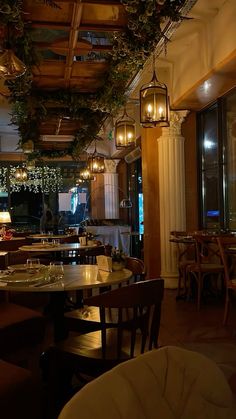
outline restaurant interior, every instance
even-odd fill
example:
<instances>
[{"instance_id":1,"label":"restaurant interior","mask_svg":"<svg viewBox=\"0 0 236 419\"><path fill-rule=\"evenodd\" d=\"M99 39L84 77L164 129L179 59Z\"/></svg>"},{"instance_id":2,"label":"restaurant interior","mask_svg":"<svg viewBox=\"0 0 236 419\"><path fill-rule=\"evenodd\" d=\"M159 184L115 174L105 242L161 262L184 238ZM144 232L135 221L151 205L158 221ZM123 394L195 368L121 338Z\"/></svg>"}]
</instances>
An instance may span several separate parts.
<instances>
[{"instance_id":1,"label":"restaurant interior","mask_svg":"<svg viewBox=\"0 0 236 419\"><path fill-rule=\"evenodd\" d=\"M84 419L181 417L188 418L236 418L236 265L236 26L236 2L230 0L1 0L0 5L0 414L3 419Z\"/></svg>"}]
</instances>

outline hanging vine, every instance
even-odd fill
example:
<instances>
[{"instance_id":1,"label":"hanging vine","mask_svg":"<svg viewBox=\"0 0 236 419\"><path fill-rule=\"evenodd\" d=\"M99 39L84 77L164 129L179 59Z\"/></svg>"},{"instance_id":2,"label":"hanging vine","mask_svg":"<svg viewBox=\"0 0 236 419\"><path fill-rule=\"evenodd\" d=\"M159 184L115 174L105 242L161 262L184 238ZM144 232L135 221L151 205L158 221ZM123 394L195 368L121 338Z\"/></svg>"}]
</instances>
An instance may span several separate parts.
<instances>
[{"instance_id":1,"label":"hanging vine","mask_svg":"<svg viewBox=\"0 0 236 419\"><path fill-rule=\"evenodd\" d=\"M33 87L33 81L32 68L40 63L40 56L32 43L30 25L24 22L23 0L1 0L0 11L0 25L10 25L12 33L11 39L15 41L11 45L17 56L28 66L25 74L13 81L6 82L10 92L10 98L12 105L12 122L18 126L20 139L19 147L30 139L34 141L36 151L39 139L41 122L50 116L51 109L55 104L54 113L57 108L59 117L64 110L69 117L78 121L81 128L76 132L74 141L68 149L61 151L37 151L31 157L47 156L53 158L68 154L77 159L86 146L98 133L105 117L109 114L114 114L125 102L125 93L128 82L133 74L142 67L160 39L164 36L161 29L161 25L166 18L176 21L182 19L179 11L186 0L120 0L127 12L127 26L124 31L113 36L113 48L109 56L109 70L105 76L103 85L95 94L85 94L72 91L68 89L58 89L52 92L38 90ZM60 8L56 1L50 0L44 0L45 5L56 8Z\"/></svg>"}]
</instances>

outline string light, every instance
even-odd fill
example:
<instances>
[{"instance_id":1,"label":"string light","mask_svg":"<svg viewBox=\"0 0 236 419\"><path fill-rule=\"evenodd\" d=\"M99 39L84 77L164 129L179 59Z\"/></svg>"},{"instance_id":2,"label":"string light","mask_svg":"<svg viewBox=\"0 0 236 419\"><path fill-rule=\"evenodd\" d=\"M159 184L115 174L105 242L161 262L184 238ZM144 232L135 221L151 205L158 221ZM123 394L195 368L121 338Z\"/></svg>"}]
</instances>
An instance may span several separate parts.
<instances>
[{"instance_id":1,"label":"string light","mask_svg":"<svg viewBox=\"0 0 236 419\"><path fill-rule=\"evenodd\" d=\"M22 189L27 190L27 189L31 192L37 193L41 192L46 193L53 192L57 192L61 190L63 184L63 180L60 167L48 167L50 166L37 167L27 172L27 178L20 180L16 178L16 174L22 171L22 166L15 166L5 167L1 166L0 169L0 192L8 192L8 178L9 180L9 186L10 192L20 192Z\"/></svg>"}]
</instances>

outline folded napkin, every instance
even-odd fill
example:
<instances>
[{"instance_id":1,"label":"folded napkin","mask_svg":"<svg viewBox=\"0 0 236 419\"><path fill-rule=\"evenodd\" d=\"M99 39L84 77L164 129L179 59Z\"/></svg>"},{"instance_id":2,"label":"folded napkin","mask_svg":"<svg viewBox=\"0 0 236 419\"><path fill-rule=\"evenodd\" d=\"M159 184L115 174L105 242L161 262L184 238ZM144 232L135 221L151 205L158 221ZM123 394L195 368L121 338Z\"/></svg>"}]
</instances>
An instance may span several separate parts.
<instances>
[{"instance_id":1,"label":"folded napkin","mask_svg":"<svg viewBox=\"0 0 236 419\"><path fill-rule=\"evenodd\" d=\"M112 258L108 256L100 255L96 257L98 268L99 270L103 270L108 272L112 272Z\"/></svg>"}]
</instances>

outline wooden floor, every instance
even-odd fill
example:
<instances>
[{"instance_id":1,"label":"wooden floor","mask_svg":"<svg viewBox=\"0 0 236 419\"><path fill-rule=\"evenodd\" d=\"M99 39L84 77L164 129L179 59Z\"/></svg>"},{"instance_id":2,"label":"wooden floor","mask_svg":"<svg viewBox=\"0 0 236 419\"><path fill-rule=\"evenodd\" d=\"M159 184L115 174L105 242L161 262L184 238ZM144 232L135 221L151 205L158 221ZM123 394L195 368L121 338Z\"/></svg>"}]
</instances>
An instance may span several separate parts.
<instances>
[{"instance_id":1,"label":"wooden floor","mask_svg":"<svg viewBox=\"0 0 236 419\"><path fill-rule=\"evenodd\" d=\"M230 312L229 322L226 328L222 325L224 306L224 301L214 298L211 296L204 301L202 305L201 310L197 312L195 301L186 301L182 300L176 301L176 290L165 290L164 299L162 307L161 324L159 336L159 346L173 345L184 347L188 349L197 351L202 353L214 360L223 371L228 379L236 370L236 302ZM49 322L44 346L45 350L52 343L52 327ZM48 414L45 404L45 396L41 399L43 404L42 408L43 412L42 419L56 419L57 415ZM51 396L47 393L46 397Z\"/></svg>"},{"instance_id":2,"label":"wooden floor","mask_svg":"<svg viewBox=\"0 0 236 419\"><path fill-rule=\"evenodd\" d=\"M226 327L223 326L223 321L224 303L223 299L218 299L210 295L202 304L201 309L198 313L196 306L196 302L193 300L189 301L181 300L176 301L176 290L165 290L164 300L162 306L161 325L159 337L159 342L161 346L166 345L180 345L187 342L225 342L236 343L236 301L230 310L228 323Z\"/></svg>"}]
</instances>

